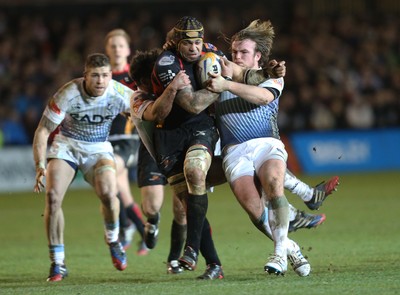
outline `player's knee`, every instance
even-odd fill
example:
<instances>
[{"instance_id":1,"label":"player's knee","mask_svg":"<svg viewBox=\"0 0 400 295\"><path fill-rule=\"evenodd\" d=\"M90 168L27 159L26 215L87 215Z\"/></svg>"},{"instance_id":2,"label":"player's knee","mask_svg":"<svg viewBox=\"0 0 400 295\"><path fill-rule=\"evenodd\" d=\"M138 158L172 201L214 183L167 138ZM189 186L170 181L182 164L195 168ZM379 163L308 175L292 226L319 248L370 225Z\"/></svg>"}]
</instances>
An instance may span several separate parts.
<instances>
[{"instance_id":1,"label":"player's knee","mask_svg":"<svg viewBox=\"0 0 400 295\"><path fill-rule=\"evenodd\" d=\"M116 172L116 166L114 161L107 159L100 159L95 165L94 170L95 176L101 175L102 174L107 171L110 171L114 173Z\"/></svg>"},{"instance_id":2,"label":"player's knee","mask_svg":"<svg viewBox=\"0 0 400 295\"><path fill-rule=\"evenodd\" d=\"M156 203L147 202L142 204L142 209L145 216L152 216L158 213L160 208L160 207L155 204Z\"/></svg>"},{"instance_id":3,"label":"player's knee","mask_svg":"<svg viewBox=\"0 0 400 295\"><path fill-rule=\"evenodd\" d=\"M186 168L185 169L185 175L188 183L191 184L200 184L205 182L206 176L206 172L201 169L197 167L188 167Z\"/></svg>"},{"instance_id":4,"label":"player's knee","mask_svg":"<svg viewBox=\"0 0 400 295\"><path fill-rule=\"evenodd\" d=\"M207 173L211 163L211 157L206 148L202 146L193 146L187 151L184 164L184 171L187 182L189 187L193 184L195 186L205 186L205 181Z\"/></svg>"},{"instance_id":5,"label":"player's knee","mask_svg":"<svg viewBox=\"0 0 400 295\"><path fill-rule=\"evenodd\" d=\"M283 179L275 175L270 175L266 181L266 187L264 187L267 197L271 198L271 197L275 196L282 195L284 191L283 183Z\"/></svg>"},{"instance_id":6,"label":"player's knee","mask_svg":"<svg viewBox=\"0 0 400 295\"><path fill-rule=\"evenodd\" d=\"M177 174L168 178L168 182L170 185L173 191L176 196L183 196L187 193L188 187L186 183L186 179L184 174L182 173L178 173L180 174Z\"/></svg>"}]
</instances>

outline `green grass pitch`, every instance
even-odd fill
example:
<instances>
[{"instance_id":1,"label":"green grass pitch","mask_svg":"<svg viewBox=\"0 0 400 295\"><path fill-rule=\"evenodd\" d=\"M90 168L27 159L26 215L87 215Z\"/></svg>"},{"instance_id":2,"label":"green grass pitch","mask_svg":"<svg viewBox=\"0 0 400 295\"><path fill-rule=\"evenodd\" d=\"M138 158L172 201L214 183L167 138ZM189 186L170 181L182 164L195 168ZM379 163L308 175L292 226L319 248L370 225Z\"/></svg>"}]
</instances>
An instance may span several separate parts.
<instances>
[{"instance_id":1,"label":"green grass pitch","mask_svg":"<svg viewBox=\"0 0 400 295\"><path fill-rule=\"evenodd\" d=\"M205 270L204 260L200 257L198 269L177 276L167 275L165 263L169 247L169 235L172 218L171 211L171 196L168 188L162 212L158 246L146 256L139 257L135 254L136 244L128 250L128 268L122 272L116 271L112 265L108 250L103 238L103 228L99 203L92 190L77 190L68 192L63 205L66 222L65 237L66 261L70 274L65 280L57 283L46 282L50 263L48 253L43 221L44 195L31 193L0 193L0 294L166 294L269 294L400 294L400 197L399 192L400 172L378 173L346 174L341 176L339 190L327 199L319 211L327 215L326 222L314 230L303 229L289 235L299 243L312 266L312 274L307 278L298 277L289 266L287 275L278 277L265 274L262 268L273 248L273 243L257 231L236 201L227 185L218 186L210 196L208 216L213 229L213 234L225 273L225 279L217 281L198 281L194 278ZM311 184L316 184L332 175L317 176L302 176L303 180ZM288 199L301 210L307 209L300 199L287 193ZM139 191L134 183L132 187L136 200L140 200ZM139 242L139 236L135 234L135 243Z\"/></svg>"}]
</instances>

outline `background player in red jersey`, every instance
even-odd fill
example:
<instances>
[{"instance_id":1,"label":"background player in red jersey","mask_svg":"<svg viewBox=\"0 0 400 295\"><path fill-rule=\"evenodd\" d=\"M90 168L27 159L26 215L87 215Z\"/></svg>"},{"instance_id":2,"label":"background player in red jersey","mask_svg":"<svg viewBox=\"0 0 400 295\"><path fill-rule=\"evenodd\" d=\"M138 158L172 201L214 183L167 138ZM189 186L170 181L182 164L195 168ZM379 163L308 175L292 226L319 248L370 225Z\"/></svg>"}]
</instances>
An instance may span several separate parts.
<instances>
[{"instance_id":1,"label":"background player in red jersey","mask_svg":"<svg viewBox=\"0 0 400 295\"><path fill-rule=\"evenodd\" d=\"M117 173L118 197L121 199L120 222L121 229L120 234L120 240L126 250L133 240L133 236L136 230L140 233L142 240L139 245L137 255L147 255L148 249L143 241L144 231L144 227L142 219L142 215L139 207L135 202L130 188L129 175L129 169L137 158L138 146L138 135L132 131L135 129L130 120L120 114L114 119L111 129L109 139L113 147L117 166ZM131 52L130 47L130 36L122 29L114 29L107 34L105 38L105 50L110 60L112 71L112 78L124 84L132 89L136 89L135 83L129 76L129 67L128 58Z\"/></svg>"}]
</instances>

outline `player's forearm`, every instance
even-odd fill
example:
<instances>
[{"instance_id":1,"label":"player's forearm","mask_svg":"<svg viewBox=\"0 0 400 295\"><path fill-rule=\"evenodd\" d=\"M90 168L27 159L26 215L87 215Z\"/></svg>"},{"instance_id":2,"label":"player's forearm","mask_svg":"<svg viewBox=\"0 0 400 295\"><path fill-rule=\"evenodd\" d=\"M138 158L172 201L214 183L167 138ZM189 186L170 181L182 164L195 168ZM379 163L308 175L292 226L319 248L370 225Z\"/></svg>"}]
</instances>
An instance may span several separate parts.
<instances>
[{"instance_id":1,"label":"player's forearm","mask_svg":"<svg viewBox=\"0 0 400 295\"><path fill-rule=\"evenodd\" d=\"M46 158L47 143L48 135L47 137L45 132L43 128L38 128L35 133L35 135L33 141L33 155L36 168L37 167L45 168Z\"/></svg>"},{"instance_id":2,"label":"player's forearm","mask_svg":"<svg viewBox=\"0 0 400 295\"><path fill-rule=\"evenodd\" d=\"M243 72L243 83L250 85L258 85L270 78L269 77L268 73L262 69L248 69Z\"/></svg>"},{"instance_id":3,"label":"player's forearm","mask_svg":"<svg viewBox=\"0 0 400 295\"><path fill-rule=\"evenodd\" d=\"M152 119L152 121L160 122L164 120L169 114L172 108L173 103L177 92L177 90L171 87L167 87L164 91L162 95L156 99L152 106L150 115Z\"/></svg>"},{"instance_id":4,"label":"player's forearm","mask_svg":"<svg viewBox=\"0 0 400 295\"><path fill-rule=\"evenodd\" d=\"M235 81L240 83L244 83L250 85L254 85L256 86L269 79L269 76L267 72L262 69L248 69L240 66L233 63L233 70L232 79Z\"/></svg>"},{"instance_id":5,"label":"player's forearm","mask_svg":"<svg viewBox=\"0 0 400 295\"><path fill-rule=\"evenodd\" d=\"M269 103L274 99L274 95L268 90L262 87L261 87L234 82L226 81L227 91L232 93L251 103L259 105L265 105Z\"/></svg>"},{"instance_id":6,"label":"player's forearm","mask_svg":"<svg viewBox=\"0 0 400 295\"><path fill-rule=\"evenodd\" d=\"M199 90L195 92L188 88L179 91L175 101L184 109L189 112L193 114L198 114L204 110L218 99L219 93L214 93L208 90L204 89Z\"/></svg>"},{"instance_id":7,"label":"player's forearm","mask_svg":"<svg viewBox=\"0 0 400 295\"><path fill-rule=\"evenodd\" d=\"M232 75L232 80L241 83L245 82L244 81L244 75L247 69L234 63L234 62L229 61L230 63L231 69L233 70ZM222 75L225 76L227 75Z\"/></svg>"},{"instance_id":8,"label":"player's forearm","mask_svg":"<svg viewBox=\"0 0 400 295\"><path fill-rule=\"evenodd\" d=\"M37 129L36 129L33 141L33 154L35 166L43 168L45 167L46 160L47 144L50 133L54 131L58 125L54 123L49 120L43 115L39 124Z\"/></svg>"}]
</instances>

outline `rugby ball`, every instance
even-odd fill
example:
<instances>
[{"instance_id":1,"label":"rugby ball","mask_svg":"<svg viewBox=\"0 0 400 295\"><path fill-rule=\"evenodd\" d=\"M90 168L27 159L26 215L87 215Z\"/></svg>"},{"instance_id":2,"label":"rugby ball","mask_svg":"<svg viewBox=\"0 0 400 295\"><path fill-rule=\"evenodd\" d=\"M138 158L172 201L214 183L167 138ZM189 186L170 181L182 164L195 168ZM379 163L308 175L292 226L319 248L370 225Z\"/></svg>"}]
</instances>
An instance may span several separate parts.
<instances>
[{"instance_id":1,"label":"rugby ball","mask_svg":"<svg viewBox=\"0 0 400 295\"><path fill-rule=\"evenodd\" d=\"M207 52L203 55L202 55L197 65L197 78L199 82L203 87L205 86L205 82L210 78L208 74L210 72L214 73L215 74L221 74L221 72L220 57L216 54L212 52Z\"/></svg>"}]
</instances>

